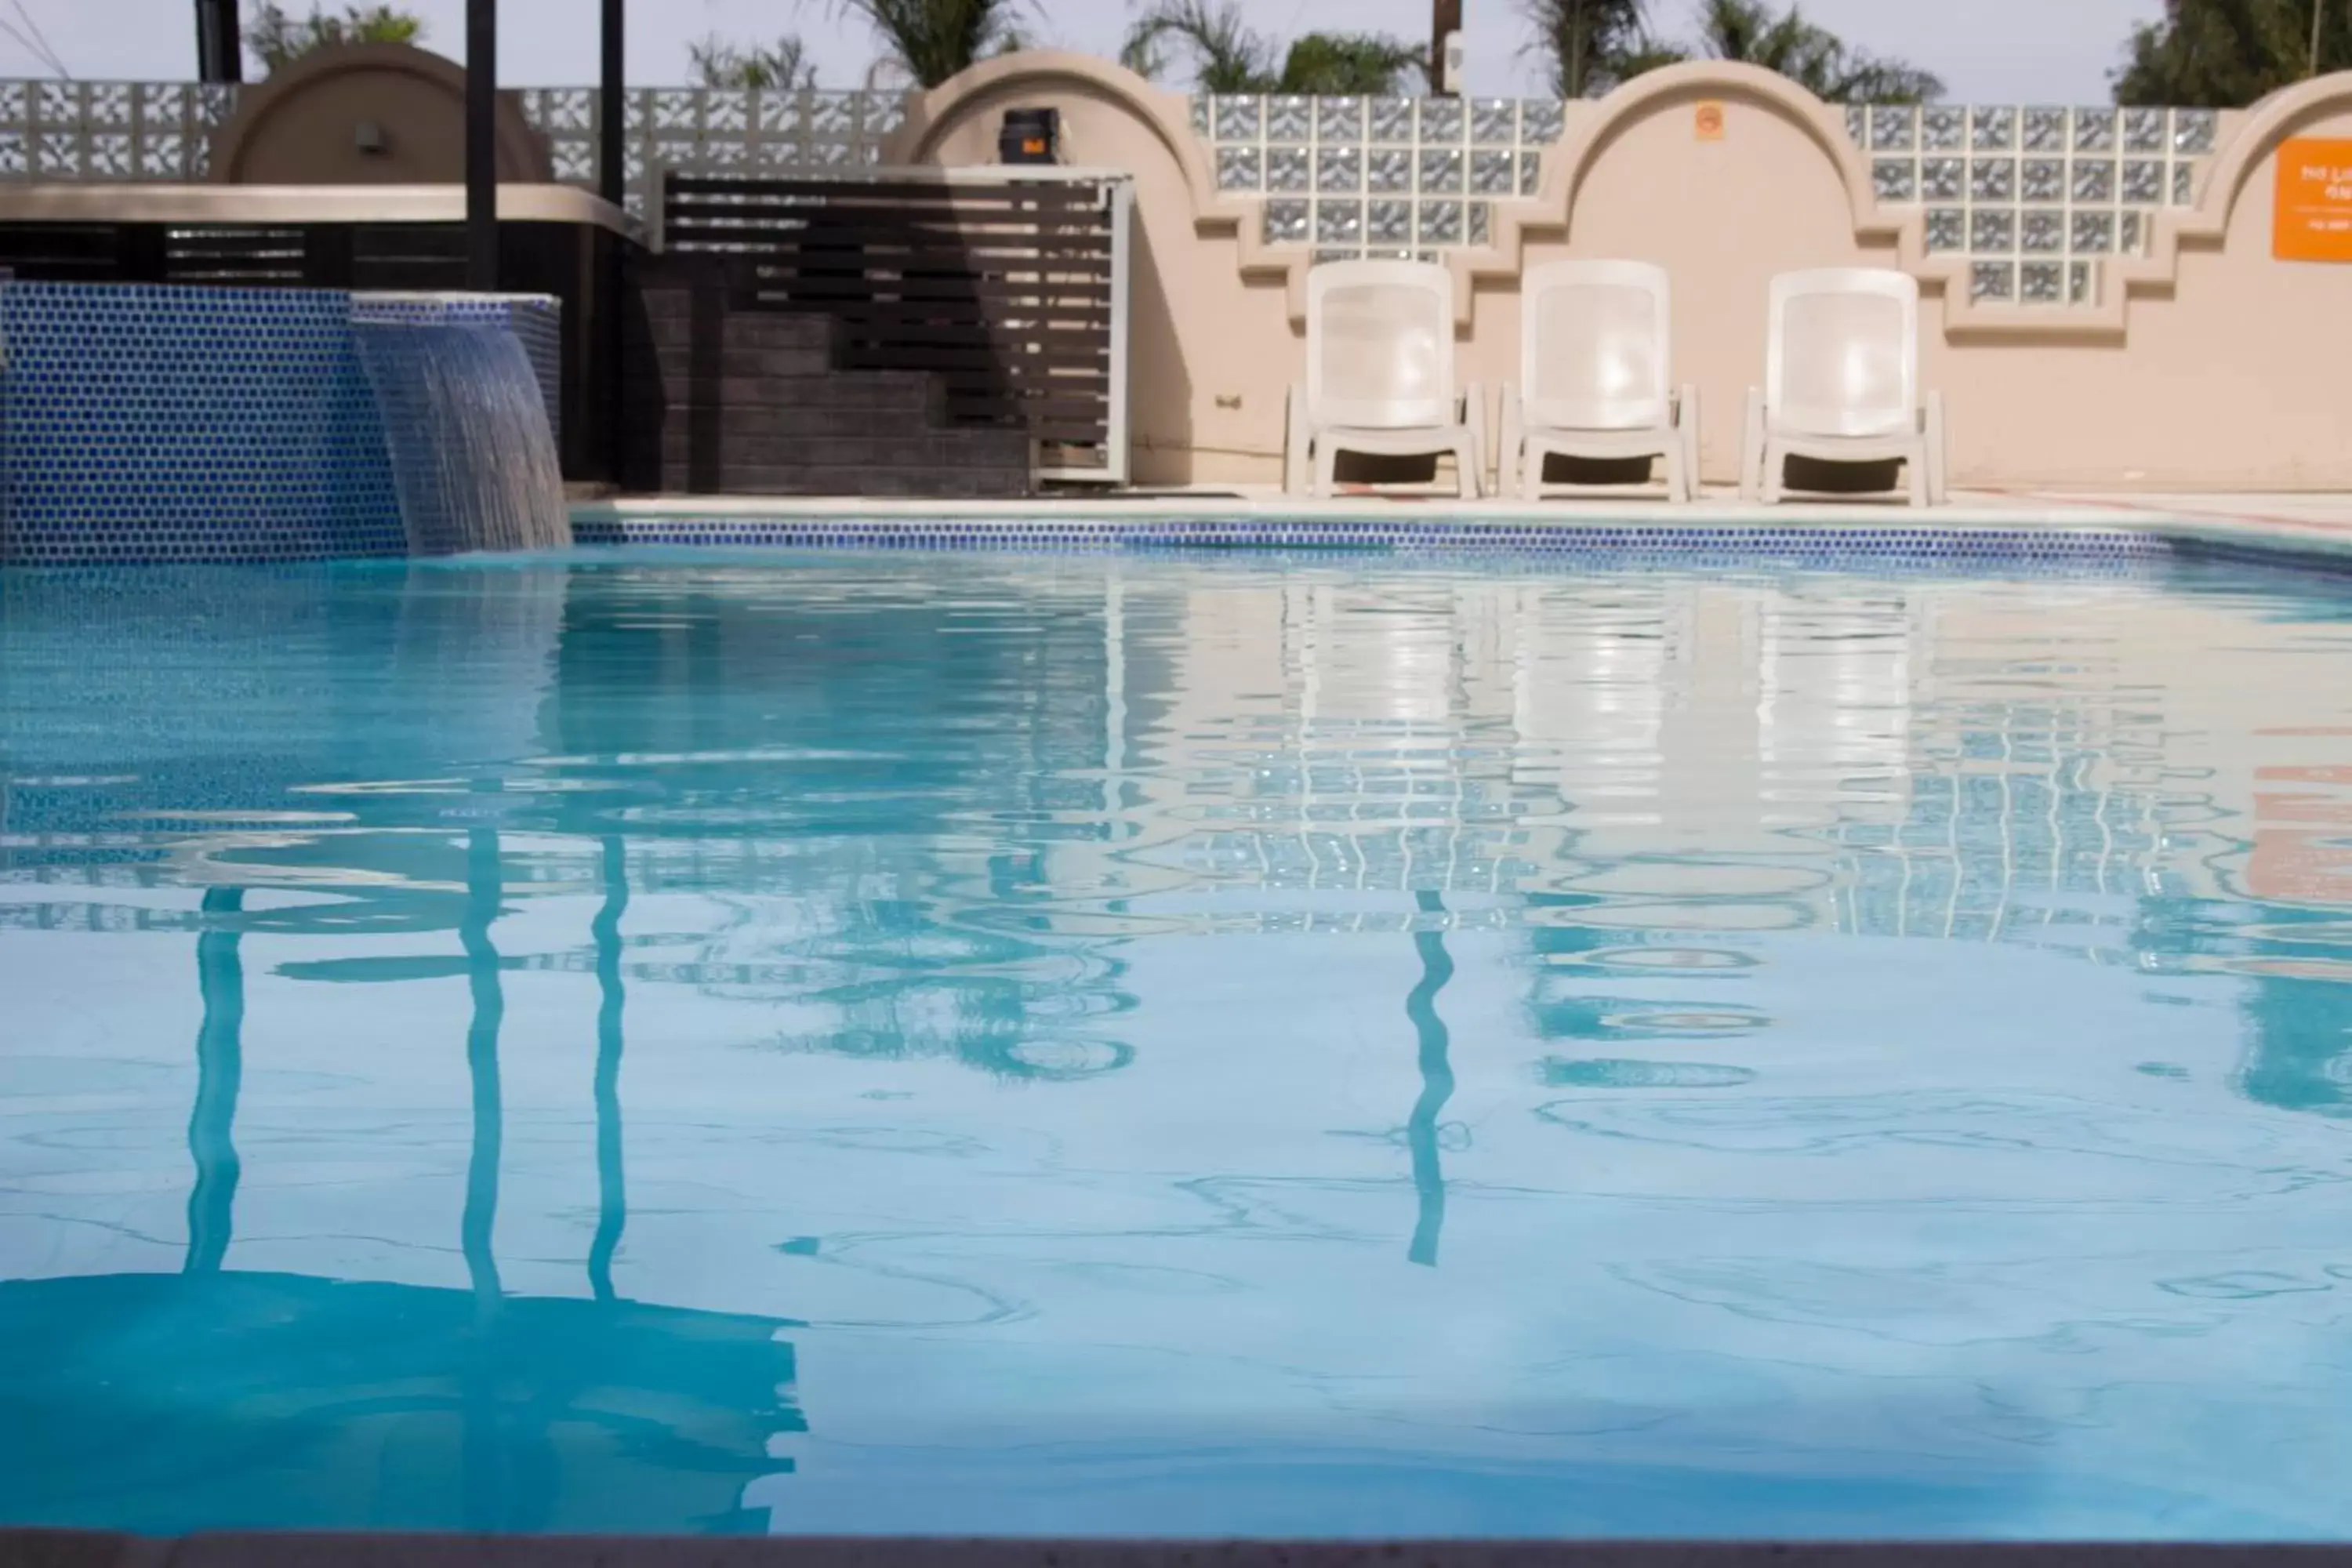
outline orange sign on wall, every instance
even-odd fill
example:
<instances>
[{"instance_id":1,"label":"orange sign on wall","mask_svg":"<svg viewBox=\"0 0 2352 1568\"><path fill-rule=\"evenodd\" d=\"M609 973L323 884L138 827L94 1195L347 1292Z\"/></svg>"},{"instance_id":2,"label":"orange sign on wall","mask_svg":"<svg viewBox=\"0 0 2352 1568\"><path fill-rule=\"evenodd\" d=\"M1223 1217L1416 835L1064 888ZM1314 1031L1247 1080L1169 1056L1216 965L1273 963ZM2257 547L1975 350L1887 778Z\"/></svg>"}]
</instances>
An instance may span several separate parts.
<instances>
[{"instance_id":1,"label":"orange sign on wall","mask_svg":"<svg viewBox=\"0 0 2352 1568\"><path fill-rule=\"evenodd\" d=\"M2352 139L2291 139L2281 143L2276 155L2273 255L2283 260L2352 263Z\"/></svg>"}]
</instances>

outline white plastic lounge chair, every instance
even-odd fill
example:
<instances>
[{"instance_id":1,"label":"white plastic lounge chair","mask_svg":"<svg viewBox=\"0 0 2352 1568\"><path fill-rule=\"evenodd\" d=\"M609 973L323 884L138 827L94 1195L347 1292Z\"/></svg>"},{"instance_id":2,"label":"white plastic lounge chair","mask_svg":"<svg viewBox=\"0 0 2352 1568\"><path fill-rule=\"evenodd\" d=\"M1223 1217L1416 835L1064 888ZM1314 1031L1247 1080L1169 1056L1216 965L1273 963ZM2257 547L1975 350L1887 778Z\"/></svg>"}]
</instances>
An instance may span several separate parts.
<instances>
[{"instance_id":1,"label":"white plastic lounge chair","mask_svg":"<svg viewBox=\"0 0 2352 1568\"><path fill-rule=\"evenodd\" d=\"M1551 454L1587 458L1664 458L1669 498L1689 500L1696 484L1697 403L1696 387L1671 385L1670 285L1664 269L1645 263L1605 260L1552 262L1528 270L1522 280L1521 380L1504 391L1498 481L1530 500L1544 495L1544 459Z\"/></svg>"},{"instance_id":2,"label":"white plastic lounge chair","mask_svg":"<svg viewBox=\"0 0 2352 1568\"><path fill-rule=\"evenodd\" d=\"M1750 391L1743 457L1742 496L1777 504L1785 490L1784 464L1790 455L1842 462L1903 461L1914 506L1944 500L1944 435L1941 396L1930 392L1923 405L1917 386L1918 295L1916 282L1906 273L1877 269L1826 269L1782 274L1771 282L1766 387Z\"/></svg>"},{"instance_id":3,"label":"white plastic lounge chair","mask_svg":"<svg viewBox=\"0 0 2352 1568\"><path fill-rule=\"evenodd\" d=\"M1400 260L1360 260L1324 263L1307 275L1307 380L1290 390L1285 488L1296 494L1311 487L1318 497L1332 494L1339 452L1394 456L1453 455L1464 498L1479 497L1486 449L1483 397L1475 384L1461 399L1454 388L1454 291L1451 275L1439 264Z\"/></svg>"}]
</instances>

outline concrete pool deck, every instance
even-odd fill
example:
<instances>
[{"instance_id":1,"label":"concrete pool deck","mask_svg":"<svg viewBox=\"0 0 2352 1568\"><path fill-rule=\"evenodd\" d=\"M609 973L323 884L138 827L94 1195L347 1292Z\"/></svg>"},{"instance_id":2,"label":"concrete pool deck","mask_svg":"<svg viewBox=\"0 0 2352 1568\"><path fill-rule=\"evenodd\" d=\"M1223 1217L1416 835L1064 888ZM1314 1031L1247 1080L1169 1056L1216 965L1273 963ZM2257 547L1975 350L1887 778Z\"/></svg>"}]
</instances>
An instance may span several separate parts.
<instances>
[{"instance_id":1,"label":"concrete pool deck","mask_svg":"<svg viewBox=\"0 0 2352 1568\"><path fill-rule=\"evenodd\" d=\"M1735 528L2125 531L2217 546L2343 558L2352 566L2352 491L2191 494L1956 490L1948 504L1921 510L1881 500L1806 499L1770 506L1743 500L1729 487L1709 487L1692 503L1673 505L1653 492L1632 491L1535 503L1496 497L1471 502L1439 494L1351 494L1323 500L1291 497L1271 489L1221 489L1130 495L1062 495L1015 501L843 497L633 496L574 500L573 522L612 529L667 522L856 521L865 525L954 523L977 528L1060 522L1349 523L1549 524L1561 528Z\"/></svg>"}]
</instances>

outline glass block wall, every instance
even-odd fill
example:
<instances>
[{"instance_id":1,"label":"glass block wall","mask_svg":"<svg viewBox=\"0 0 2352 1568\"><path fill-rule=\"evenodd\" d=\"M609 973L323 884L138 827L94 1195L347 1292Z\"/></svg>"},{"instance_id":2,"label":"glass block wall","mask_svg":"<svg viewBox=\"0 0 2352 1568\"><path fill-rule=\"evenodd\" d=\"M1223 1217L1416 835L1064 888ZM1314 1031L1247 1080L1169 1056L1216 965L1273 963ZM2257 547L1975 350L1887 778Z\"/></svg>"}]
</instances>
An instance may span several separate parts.
<instances>
[{"instance_id":1,"label":"glass block wall","mask_svg":"<svg viewBox=\"0 0 2352 1568\"><path fill-rule=\"evenodd\" d=\"M1264 235L1268 244L1312 246L1318 259L1367 255L1429 257L1448 247L1482 245L1489 239L1495 203L1538 191L1543 157L1562 135L1565 107L1556 100L1262 96L1216 96L1195 100L1194 127L1210 142L1218 185L1225 193L1263 197Z\"/></svg>"},{"instance_id":2,"label":"glass block wall","mask_svg":"<svg viewBox=\"0 0 2352 1568\"><path fill-rule=\"evenodd\" d=\"M1882 205L1923 207L1928 251L1966 258L1972 296L1985 301L2060 306L2096 300L2103 259L2145 252L2153 212L2192 203L2218 137L2214 110L1994 105L1849 106L1844 119ZM1309 248L1318 260L1367 255L1434 257L1452 247L1486 244L1497 204L1535 194L1568 113L1557 100L1250 96L1196 98L1192 123L1208 146L1220 191L1256 202L1267 243ZM709 174L873 165L906 112L898 91L749 91L649 87L629 92L627 174L631 207L642 213L647 170L666 165ZM0 180L202 180L208 133L233 108L235 89L187 83L0 81ZM550 138L557 178L592 185L597 181L594 89L521 89L524 114Z\"/></svg>"},{"instance_id":3,"label":"glass block wall","mask_svg":"<svg viewBox=\"0 0 2352 1568\"><path fill-rule=\"evenodd\" d=\"M1873 187L1881 204L1925 205L1927 249L1969 258L1970 294L1979 300L2028 303L2086 303L2095 299L2102 258L2145 252L2153 211L2192 204L2218 133L2215 110L2016 106L1880 106L1847 108L1847 130L1869 158Z\"/></svg>"}]
</instances>

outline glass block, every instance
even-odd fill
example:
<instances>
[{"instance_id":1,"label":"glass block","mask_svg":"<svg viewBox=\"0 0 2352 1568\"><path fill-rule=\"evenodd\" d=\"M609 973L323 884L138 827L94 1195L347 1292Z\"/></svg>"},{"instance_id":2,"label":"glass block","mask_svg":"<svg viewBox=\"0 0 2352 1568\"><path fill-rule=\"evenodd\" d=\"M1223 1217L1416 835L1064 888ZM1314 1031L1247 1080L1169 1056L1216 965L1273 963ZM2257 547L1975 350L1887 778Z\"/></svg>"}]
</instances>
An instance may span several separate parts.
<instances>
[{"instance_id":1,"label":"glass block","mask_svg":"<svg viewBox=\"0 0 2352 1568\"><path fill-rule=\"evenodd\" d=\"M1316 153L1315 186L1318 192L1353 193L1362 189L1363 172L1361 149L1355 146L1320 147Z\"/></svg>"},{"instance_id":2,"label":"glass block","mask_svg":"<svg viewBox=\"0 0 2352 1568\"><path fill-rule=\"evenodd\" d=\"M78 134L71 132L45 132L39 135L35 151L35 168L38 177L48 178L77 179L82 175L81 160L82 147Z\"/></svg>"},{"instance_id":3,"label":"glass block","mask_svg":"<svg viewBox=\"0 0 2352 1568\"><path fill-rule=\"evenodd\" d=\"M1979 158L1971 161L1969 174L1971 201L2005 203L2013 200L2015 195L2017 166L2015 160L2005 158Z\"/></svg>"},{"instance_id":4,"label":"glass block","mask_svg":"<svg viewBox=\"0 0 2352 1568\"><path fill-rule=\"evenodd\" d=\"M2168 143L2167 123L2168 111L2160 108L2133 108L2123 111L2123 144L2126 151L2137 153L2162 152Z\"/></svg>"},{"instance_id":5,"label":"glass block","mask_svg":"<svg viewBox=\"0 0 2352 1568\"><path fill-rule=\"evenodd\" d=\"M1364 205L1359 200L1319 199L1315 203L1314 235L1317 244L1361 243L1364 232Z\"/></svg>"},{"instance_id":6,"label":"glass block","mask_svg":"<svg viewBox=\"0 0 2352 1568\"><path fill-rule=\"evenodd\" d=\"M1928 208L1926 219L1925 240L1929 252L1955 252L1966 248L1966 215L1961 209L1949 207Z\"/></svg>"},{"instance_id":7,"label":"glass block","mask_svg":"<svg viewBox=\"0 0 2352 1568\"><path fill-rule=\"evenodd\" d=\"M1195 135L1207 140L1212 136L1212 120L1211 102L1208 98L1196 96L1191 102L1190 112L1192 128Z\"/></svg>"},{"instance_id":8,"label":"glass block","mask_svg":"<svg viewBox=\"0 0 2352 1568\"><path fill-rule=\"evenodd\" d=\"M1923 158L1921 164L1921 191L1927 200L1959 200L1965 188L1965 163L1959 157Z\"/></svg>"},{"instance_id":9,"label":"glass block","mask_svg":"<svg viewBox=\"0 0 2352 1568\"><path fill-rule=\"evenodd\" d=\"M2063 201L2065 193L2065 174L2063 162L2056 159L2026 159L2021 164L2020 192L2022 199L2030 203L2054 203Z\"/></svg>"},{"instance_id":10,"label":"glass block","mask_svg":"<svg viewBox=\"0 0 2352 1568\"><path fill-rule=\"evenodd\" d=\"M210 127L219 124L234 110L237 99L238 88L229 84L204 84L197 87L190 110L200 125ZM0 110L0 118L5 118L5 110Z\"/></svg>"},{"instance_id":11,"label":"glass block","mask_svg":"<svg viewBox=\"0 0 2352 1568\"><path fill-rule=\"evenodd\" d=\"M2076 159L2071 166L2071 194L2075 203L2104 204L2114 200L2116 166L2112 162Z\"/></svg>"},{"instance_id":12,"label":"glass block","mask_svg":"<svg viewBox=\"0 0 2352 1568\"><path fill-rule=\"evenodd\" d=\"M2123 202L2137 205L2154 205L2161 203L2165 196L2165 163L2156 160L2127 160L2123 163L2121 188Z\"/></svg>"},{"instance_id":13,"label":"glass block","mask_svg":"<svg viewBox=\"0 0 2352 1568\"><path fill-rule=\"evenodd\" d=\"M1904 203L1917 200L1916 166L1913 159L1904 158L1874 158L1872 167L1874 191L1878 200L1889 203Z\"/></svg>"},{"instance_id":14,"label":"glass block","mask_svg":"<svg viewBox=\"0 0 2352 1568\"><path fill-rule=\"evenodd\" d=\"M2072 217L2072 250L2078 254L2109 253L2114 247L2115 215L2103 211L2074 213Z\"/></svg>"},{"instance_id":15,"label":"glass block","mask_svg":"<svg viewBox=\"0 0 2352 1568\"><path fill-rule=\"evenodd\" d=\"M2191 156L2201 155L2211 153L2217 141L2218 117L2214 110L2208 109L2181 109L2173 110L2173 149L2177 154Z\"/></svg>"},{"instance_id":16,"label":"glass block","mask_svg":"<svg viewBox=\"0 0 2352 1568\"><path fill-rule=\"evenodd\" d=\"M2187 162L2180 162L2172 164L2170 203L2178 206L2192 206L2194 200L2195 165Z\"/></svg>"},{"instance_id":17,"label":"glass block","mask_svg":"<svg viewBox=\"0 0 2352 1568\"><path fill-rule=\"evenodd\" d=\"M1971 110L1969 117L1970 146L1979 151L2005 151L2016 145L2017 111L2009 106L1980 106Z\"/></svg>"},{"instance_id":18,"label":"glass block","mask_svg":"<svg viewBox=\"0 0 2352 1568\"><path fill-rule=\"evenodd\" d=\"M1518 192L1523 196L1531 196L1537 194L1540 184L1542 153L1529 149L1518 153Z\"/></svg>"},{"instance_id":19,"label":"glass block","mask_svg":"<svg viewBox=\"0 0 2352 1568\"><path fill-rule=\"evenodd\" d=\"M1320 248L1313 253L1310 266L1322 266L1337 262L1350 261L1361 258L1362 253L1358 249Z\"/></svg>"},{"instance_id":20,"label":"glass block","mask_svg":"<svg viewBox=\"0 0 2352 1568\"><path fill-rule=\"evenodd\" d=\"M44 80L37 84L36 102L37 115L44 123L55 125L78 121L80 117L81 83Z\"/></svg>"},{"instance_id":21,"label":"glass block","mask_svg":"<svg viewBox=\"0 0 2352 1568\"><path fill-rule=\"evenodd\" d=\"M1263 150L1255 145L1221 146L1217 151L1217 183L1220 190L1255 191L1263 188Z\"/></svg>"},{"instance_id":22,"label":"glass block","mask_svg":"<svg viewBox=\"0 0 2352 1568\"><path fill-rule=\"evenodd\" d=\"M2063 213L2054 209L2027 210L2021 216L2020 227L2020 241L2021 248L2029 252L2062 252L2065 247L2065 221Z\"/></svg>"},{"instance_id":23,"label":"glass block","mask_svg":"<svg viewBox=\"0 0 2352 1568\"><path fill-rule=\"evenodd\" d=\"M657 130L690 130L696 126L699 109L699 94L692 89L656 89L650 94L654 127Z\"/></svg>"},{"instance_id":24,"label":"glass block","mask_svg":"<svg viewBox=\"0 0 2352 1568\"><path fill-rule=\"evenodd\" d=\"M1303 199L1285 197L1267 201L1265 207L1265 240L1270 244L1301 243L1308 239L1310 225L1310 205Z\"/></svg>"},{"instance_id":25,"label":"glass block","mask_svg":"<svg viewBox=\"0 0 2352 1568\"><path fill-rule=\"evenodd\" d=\"M1354 96L1328 96L1315 100L1316 136L1321 142L1350 142L1362 140L1365 121L1364 100Z\"/></svg>"},{"instance_id":26,"label":"glass block","mask_svg":"<svg viewBox=\"0 0 2352 1568\"><path fill-rule=\"evenodd\" d=\"M1471 188L1475 193L1484 195L1509 195L1516 191L1514 155L1510 152L1481 149L1473 154L1471 162Z\"/></svg>"},{"instance_id":27,"label":"glass block","mask_svg":"<svg viewBox=\"0 0 2352 1568\"><path fill-rule=\"evenodd\" d=\"M1924 151L1958 151L1965 145L1967 123L1965 111L1957 106L1937 105L1928 107L1921 112L1919 125L1919 144Z\"/></svg>"},{"instance_id":28,"label":"glass block","mask_svg":"<svg viewBox=\"0 0 2352 1568\"><path fill-rule=\"evenodd\" d=\"M708 129L730 132L740 132L751 123L751 94L740 90L707 90L702 93L702 123Z\"/></svg>"},{"instance_id":29,"label":"glass block","mask_svg":"<svg viewBox=\"0 0 2352 1568\"><path fill-rule=\"evenodd\" d=\"M1312 130L1312 99L1295 95L1284 95L1266 99L1265 106L1265 136L1271 142L1298 142L1309 141Z\"/></svg>"},{"instance_id":30,"label":"glass block","mask_svg":"<svg viewBox=\"0 0 2352 1568\"><path fill-rule=\"evenodd\" d=\"M1374 192L1410 193L1413 184L1413 154L1409 149L1402 147L1382 147L1374 149L1367 155L1366 169L1367 185Z\"/></svg>"},{"instance_id":31,"label":"glass block","mask_svg":"<svg viewBox=\"0 0 2352 1568\"><path fill-rule=\"evenodd\" d=\"M1971 252L1981 255L2003 254L2014 249L2016 231L2015 212L2007 208L1995 207L1974 210L1970 213L1969 247Z\"/></svg>"},{"instance_id":32,"label":"glass block","mask_svg":"<svg viewBox=\"0 0 2352 1568\"><path fill-rule=\"evenodd\" d=\"M21 175L29 172L25 133L17 130L0 131L0 174Z\"/></svg>"},{"instance_id":33,"label":"glass block","mask_svg":"<svg viewBox=\"0 0 2352 1568\"><path fill-rule=\"evenodd\" d=\"M2063 300L2065 281L2064 263L2035 261L2022 264L2020 268L2019 279L2021 299L2029 303L2058 303Z\"/></svg>"},{"instance_id":34,"label":"glass block","mask_svg":"<svg viewBox=\"0 0 2352 1568\"><path fill-rule=\"evenodd\" d=\"M1565 106L1558 100L1537 100L1523 102L1521 106L1520 136L1523 143L1541 146L1556 142L1564 132Z\"/></svg>"},{"instance_id":35,"label":"glass block","mask_svg":"<svg viewBox=\"0 0 2352 1568\"><path fill-rule=\"evenodd\" d=\"M150 132L140 152L140 174L142 178L171 180L184 177L184 141L180 135L170 133L157 134ZM585 178L563 174L559 167L558 178L562 179Z\"/></svg>"},{"instance_id":36,"label":"glass block","mask_svg":"<svg viewBox=\"0 0 2352 1568\"><path fill-rule=\"evenodd\" d=\"M141 86L140 92L141 115L151 128L160 123L173 123L182 120L185 111L186 94L179 83L147 83ZM546 123L562 128L559 121L551 118ZM547 95L551 98L562 96L557 91L551 91Z\"/></svg>"},{"instance_id":37,"label":"glass block","mask_svg":"<svg viewBox=\"0 0 2352 1568\"><path fill-rule=\"evenodd\" d=\"M131 124L132 96L131 84L119 82L87 83L84 113L86 122L94 127L126 128Z\"/></svg>"},{"instance_id":38,"label":"glass block","mask_svg":"<svg viewBox=\"0 0 2352 1568\"><path fill-rule=\"evenodd\" d=\"M1469 244L1485 246L1491 237L1492 205L1485 202L1471 202L1467 207L1467 231Z\"/></svg>"},{"instance_id":39,"label":"glass block","mask_svg":"<svg viewBox=\"0 0 2352 1568\"><path fill-rule=\"evenodd\" d=\"M2068 264L2067 297L2070 303L2084 304L2093 302L2093 264L2085 261L2075 261Z\"/></svg>"},{"instance_id":40,"label":"glass block","mask_svg":"<svg viewBox=\"0 0 2352 1568\"><path fill-rule=\"evenodd\" d=\"M1265 154L1265 188L1272 191L1305 191L1310 186L1311 168L1307 148L1287 145L1268 148Z\"/></svg>"},{"instance_id":41,"label":"glass block","mask_svg":"<svg viewBox=\"0 0 2352 1568\"><path fill-rule=\"evenodd\" d=\"M2137 212L2126 212L2119 216L2118 229L2118 248L2125 253L2137 255L2142 251L2146 231L2143 216Z\"/></svg>"},{"instance_id":42,"label":"glass block","mask_svg":"<svg viewBox=\"0 0 2352 1568\"><path fill-rule=\"evenodd\" d=\"M1517 100L1507 99L1482 99L1472 100L1470 122L1472 142L1484 145L1510 145L1517 141Z\"/></svg>"},{"instance_id":43,"label":"glass block","mask_svg":"<svg viewBox=\"0 0 2352 1568\"><path fill-rule=\"evenodd\" d=\"M783 134L798 132L807 121L811 113L805 94L800 90L761 93L757 111L757 123L761 132L771 134ZM1196 100L1194 107L1199 110L1203 106Z\"/></svg>"},{"instance_id":44,"label":"glass block","mask_svg":"<svg viewBox=\"0 0 2352 1568\"><path fill-rule=\"evenodd\" d=\"M1458 98L1433 98L1422 99L1418 104L1420 137L1423 142L1456 142L1462 140L1465 126L1462 100Z\"/></svg>"},{"instance_id":45,"label":"glass block","mask_svg":"<svg viewBox=\"0 0 2352 1568\"><path fill-rule=\"evenodd\" d=\"M870 92L864 94L865 107L862 119L867 133L878 138L895 132L905 121L905 100L902 95L893 93Z\"/></svg>"},{"instance_id":46,"label":"glass block","mask_svg":"<svg viewBox=\"0 0 2352 1568\"><path fill-rule=\"evenodd\" d=\"M2089 152L2111 151L2116 145L2116 123L2115 110L2103 108L2077 108L2073 114L2073 146L2075 151Z\"/></svg>"},{"instance_id":47,"label":"glass block","mask_svg":"<svg viewBox=\"0 0 2352 1568\"><path fill-rule=\"evenodd\" d=\"M20 123L25 120L26 108L26 84L20 80L0 81L0 120L14 123Z\"/></svg>"},{"instance_id":48,"label":"glass block","mask_svg":"<svg viewBox=\"0 0 2352 1568\"><path fill-rule=\"evenodd\" d=\"M1849 139L1859 147L1867 145L1868 125L1867 109L1864 105L1849 103L1844 108L1844 123Z\"/></svg>"},{"instance_id":49,"label":"glass block","mask_svg":"<svg viewBox=\"0 0 2352 1568\"><path fill-rule=\"evenodd\" d=\"M2063 152L2066 144L2067 112L2063 108L2035 107L2025 110L2022 117L2021 145L2027 152Z\"/></svg>"},{"instance_id":50,"label":"glass block","mask_svg":"<svg viewBox=\"0 0 2352 1568\"><path fill-rule=\"evenodd\" d=\"M1399 97L1382 97L1370 100L1368 109L1369 139L1376 142L1410 143L1413 138L1413 103L1411 99Z\"/></svg>"},{"instance_id":51,"label":"glass block","mask_svg":"<svg viewBox=\"0 0 2352 1568\"><path fill-rule=\"evenodd\" d=\"M1425 148L1418 153L1419 189L1425 194L1434 192L1456 193L1465 189L1466 160L1461 150L1451 148Z\"/></svg>"},{"instance_id":52,"label":"glass block","mask_svg":"<svg viewBox=\"0 0 2352 1568\"><path fill-rule=\"evenodd\" d=\"M1874 150L1894 151L1909 151L1916 145L1916 109L1910 106L1885 105L1873 107L1870 111L1870 142Z\"/></svg>"},{"instance_id":53,"label":"glass block","mask_svg":"<svg viewBox=\"0 0 2352 1568\"><path fill-rule=\"evenodd\" d=\"M2014 263L1979 261L1972 264L1970 270L1970 292L1972 300L2006 301L2014 298L2016 268Z\"/></svg>"},{"instance_id":54,"label":"glass block","mask_svg":"<svg viewBox=\"0 0 2352 1568\"><path fill-rule=\"evenodd\" d=\"M853 132L856 121L856 108L849 93L824 91L809 94L808 127L813 135L827 138L844 137Z\"/></svg>"},{"instance_id":55,"label":"glass block","mask_svg":"<svg viewBox=\"0 0 2352 1568\"><path fill-rule=\"evenodd\" d=\"M1409 245L1413 237L1412 203L1405 200L1387 199L1371 201L1367 207L1367 237L1370 243L1385 245Z\"/></svg>"},{"instance_id":56,"label":"glass block","mask_svg":"<svg viewBox=\"0 0 2352 1568\"><path fill-rule=\"evenodd\" d=\"M100 132L89 135L86 160L86 169L90 177L100 179L130 179L137 173L132 155L131 138L125 132Z\"/></svg>"},{"instance_id":57,"label":"glass block","mask_svg":"<svg viewBox=\"0 0 2352 1568\"><path fill-rule=\"evenodd\" d=\"M1261 135L1263 120L1263 102L1258 97L1252 95L1219 96L1213 100L1214 117L1214 134L1219 141L1255 141Z\"/></svg>"},{"instance_id":58,"label":"glass block","mask_svg":"<svg viewBox=\"0 0 2352 1568\"><path fill-rule=\"evenodd\" d=\"M1419 237L1423 243L1452 246L1461 244L1465 236L1464 203L1454 199L1423 200L1419 205Z\"/></svg>"}]
</instances>

